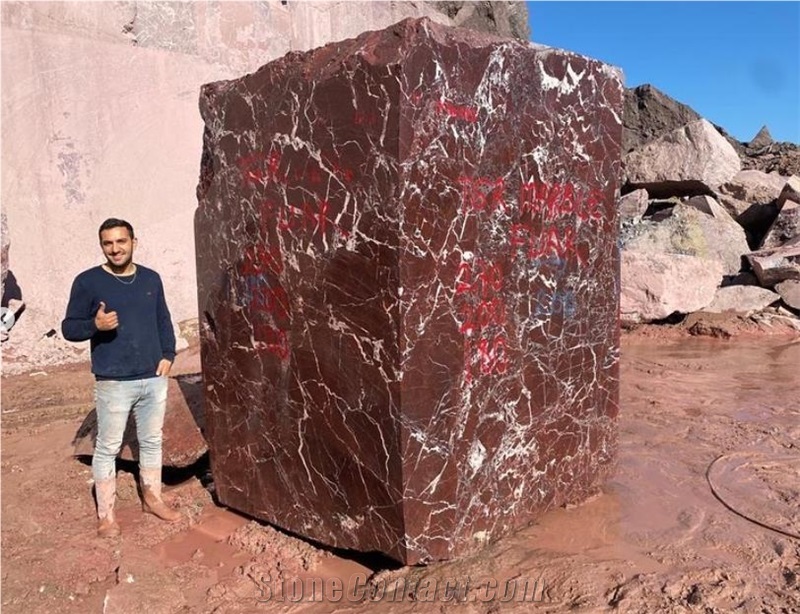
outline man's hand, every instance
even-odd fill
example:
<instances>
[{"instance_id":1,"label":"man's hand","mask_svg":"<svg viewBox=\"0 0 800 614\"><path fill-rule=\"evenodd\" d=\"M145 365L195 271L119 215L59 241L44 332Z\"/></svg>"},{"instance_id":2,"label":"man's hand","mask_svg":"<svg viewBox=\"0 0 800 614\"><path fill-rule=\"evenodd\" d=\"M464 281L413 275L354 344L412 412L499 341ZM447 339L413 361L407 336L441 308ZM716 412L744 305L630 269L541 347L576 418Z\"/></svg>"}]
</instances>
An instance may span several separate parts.
<instances>
[{"instance_id":1,"label":"man's hand","mask_svg":"<svg viewBox=\"0 0 800 614\"><path fill-rule=\"evenodd\" d=\"M95 324L98 330L103 331L107 331L115 329L118 325L117 311L105 312L105 303L101 301L100 305L95 317Z\"/></svg>"},{"instance_id":2,"label":"man's hand","mask_svg":"<svg viewBox=\"0 0 800 614\"><path fill-rule=\"evenodd\" d=\"M156 376L164 376L164 377L168 376L171 368L172 362L166 359L162 359L159 363L156 372Z\"/></svg>"}]
</instances>

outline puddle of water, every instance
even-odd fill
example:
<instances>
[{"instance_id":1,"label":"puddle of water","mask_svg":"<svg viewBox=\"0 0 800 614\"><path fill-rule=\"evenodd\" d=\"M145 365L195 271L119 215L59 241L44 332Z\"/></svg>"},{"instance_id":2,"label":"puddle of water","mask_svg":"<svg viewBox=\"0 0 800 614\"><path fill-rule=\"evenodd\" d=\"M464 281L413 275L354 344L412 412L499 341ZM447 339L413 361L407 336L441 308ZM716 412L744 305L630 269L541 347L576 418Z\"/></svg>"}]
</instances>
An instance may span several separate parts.
<instances>
[{"instance_id":1,"label":"puddle of water","mask_svg":"<svg viewBox=\"0 0 800 614\"><path fill-rule=\"evenodd\" d=\"M620 408L620 439L617 468L601 496L574 509L552 511L520 536L537 548L561 555L582 555L601 558L624 557L644 573L664 569L653 553L685 549L726 560L741 560L743 547L721 545L718 526L740 526L740 522L714 498L704 476L710 462L727 448L737 445L730 432L739 423L748 423L738 435L744 446L759 440L773 441L778 435L800 434L800 383L796 375L800 361L800 343L777 342L735 343L695 339L667 345L623 343ZM764 497L764 489L779 489L777 480L772 484L759 483L759 490L740 484L736 496L757 501Z\"/></svg>"},{"instance_id":2,"label":"puddle of water","mask_svg":"<svg viewBox=\"0 0 800 614\"><path fill-rule=\"evenodd\" d=\"M226 542L228 536L247 523L249 519L223 508L212 508L203 514L199 523L167 540L158 545L154 550L161 559L173 564L181 564L190 561L199 549L202 553L202 564L211 568L229 569L247 561L249 557Z\"/></svg>"}]
</instances>

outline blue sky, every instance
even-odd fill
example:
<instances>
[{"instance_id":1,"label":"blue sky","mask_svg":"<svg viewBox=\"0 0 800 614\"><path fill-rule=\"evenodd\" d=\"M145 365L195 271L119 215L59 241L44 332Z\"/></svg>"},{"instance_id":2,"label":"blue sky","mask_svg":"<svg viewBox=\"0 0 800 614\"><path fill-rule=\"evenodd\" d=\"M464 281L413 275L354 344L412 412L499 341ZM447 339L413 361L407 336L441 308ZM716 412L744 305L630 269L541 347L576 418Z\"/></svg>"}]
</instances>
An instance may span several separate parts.
<instances>
[{"instance_id":1,"label":"blue sky","mask_svg":"<svg viewBox=\"0 0 800 614\"><path fill-rule=\"evenodd\" d=\"M673 98L691 107L702 116L724 128L738 140L749 141L765 123L775 140L800 143L800 2L546 2L535 0L527 3L533 41L587 55L621 67L624 71L627 88L650 83Z\"/></svg>"}]
</instances>

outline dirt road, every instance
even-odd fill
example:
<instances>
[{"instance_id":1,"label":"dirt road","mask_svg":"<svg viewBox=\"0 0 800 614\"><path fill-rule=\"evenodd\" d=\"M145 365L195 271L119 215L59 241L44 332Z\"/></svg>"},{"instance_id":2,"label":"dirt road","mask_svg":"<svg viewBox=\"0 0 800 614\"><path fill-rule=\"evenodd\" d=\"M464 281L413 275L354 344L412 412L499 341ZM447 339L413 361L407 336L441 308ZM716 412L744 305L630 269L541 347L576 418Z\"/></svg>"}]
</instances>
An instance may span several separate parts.
<instances>
[{"instance_id":1,"label":"dirt road","mask_svg":"<svg viewBox=\"0 0 800 614\"><path fill-rule=\"evenodd\" d=\"M322 551L215 505L204 465L166 476L167 496L181 504L186 519L173 526L141 514L130 464L122 465L118 506L123 538L113 541L96 539L88 460L72 458L70 441L91 405L92 381L86 365L2 378L2 609L4 613L169 612L353 612L369 607L374 612L430 612L458 608L458 612L687 612L800 613L800 539L790 536L800 528L800 342L783 336L744 340L655 339L637 336L623 338L619 461L616 473L600 495L576 508L552 510L533 525L467 559L424 567L387 570L385 561ZM708 478L715 489L730 510L712 492Z\"/></svg>"}]
</instances>

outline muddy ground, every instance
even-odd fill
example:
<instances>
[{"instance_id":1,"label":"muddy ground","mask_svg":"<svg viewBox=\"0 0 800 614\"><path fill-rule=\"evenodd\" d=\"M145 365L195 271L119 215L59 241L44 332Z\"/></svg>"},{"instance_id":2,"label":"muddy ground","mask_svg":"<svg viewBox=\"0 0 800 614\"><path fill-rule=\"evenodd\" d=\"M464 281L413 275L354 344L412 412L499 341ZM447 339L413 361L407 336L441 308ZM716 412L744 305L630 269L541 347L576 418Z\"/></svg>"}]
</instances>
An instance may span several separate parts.
<instances>
[{"instance_id":1,"label":"muddy ground","mask_svg":"<svg viewBox=\"0 0 800 614\"><path fill-rule=\"evenodd\" d=\"M800 613L800 454L800 339L789 329L770 335L735 335L720 339L647 328L623 336L619 460L615 475L598 496L575 508L552 510L530 526L467 559L424 567L391 569L387 561L324 551L216 505L206 463L165 476L166 497L180 505L186 518L171 526L141 513L131 463L121 463L118 510L123 537L107 542L96 537L89 459L72 457L71 441L85 414L92 408L92 380L86 364L6 377L2 381L2 609L3 613L171 612L355 612L368 607L375 612L440 612L457 607L459 612L687 612ZM196 353L183 363L186 371L196 365Z\"/></svg>"}]
</instances>

